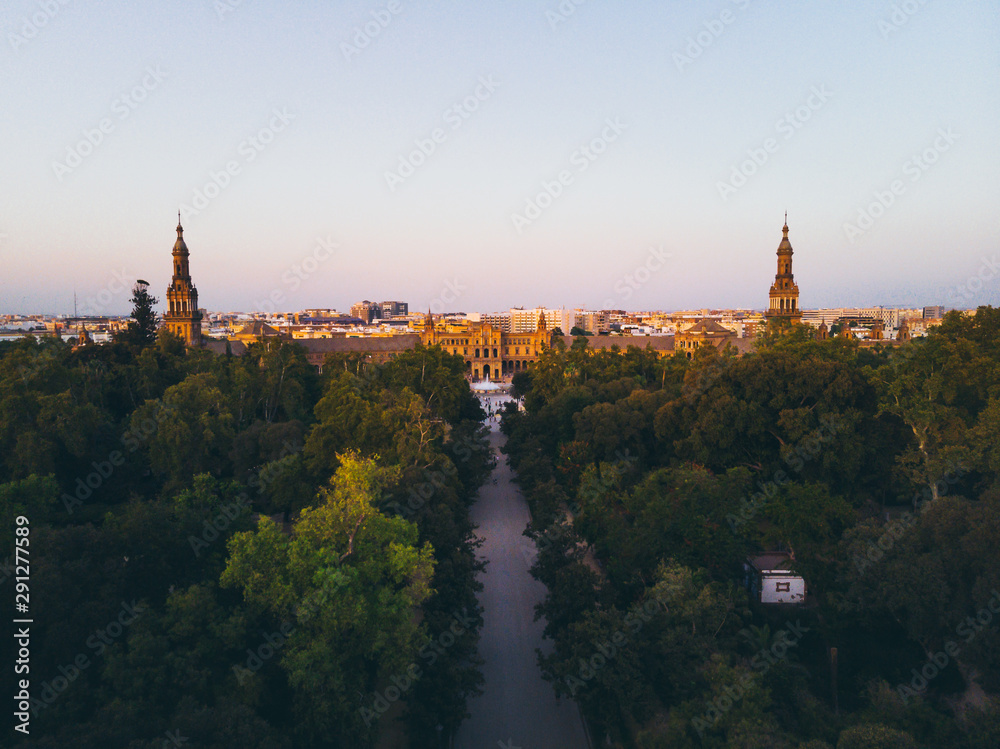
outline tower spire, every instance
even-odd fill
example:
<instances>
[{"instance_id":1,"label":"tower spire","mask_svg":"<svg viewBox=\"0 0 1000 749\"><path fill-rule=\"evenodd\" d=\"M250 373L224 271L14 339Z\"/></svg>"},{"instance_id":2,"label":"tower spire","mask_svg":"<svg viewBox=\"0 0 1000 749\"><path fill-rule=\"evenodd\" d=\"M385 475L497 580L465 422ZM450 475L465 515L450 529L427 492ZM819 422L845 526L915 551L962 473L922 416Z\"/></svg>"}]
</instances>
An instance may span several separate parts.
<instances>
[{"instance_id":1,"label":"tower spire","mask_svg":"<svg viewBox=\"0 0 1000 749\"><path fill-rule=\"evenodd\" d=\"M781 319L788 320L798 323L801 319L801 314L798 303L799 291L792 272L792 261L793 249L788 238L789 228L787 224L787 211L785 211L785 222L782 228L782 239L777 250L777 271L769 295L769 307L766 314L767 319Z\"/></svg>"},{"instance_id":2,"label":"tower spire","mask_svg":"<svg viewBox=\"0 0 1000 749\"><path fill-rule=\"evenodd\" d=\"M183 231L180 212L178 212L177 239L172 249L173 263L173 279L167 290L168 309L163 316L165 327L183 338L188 345L198 346L201 342L201 314L199 310L197 291L190 277L189 264L189 252L183 237Z\"/></svg>"}]
</instances>

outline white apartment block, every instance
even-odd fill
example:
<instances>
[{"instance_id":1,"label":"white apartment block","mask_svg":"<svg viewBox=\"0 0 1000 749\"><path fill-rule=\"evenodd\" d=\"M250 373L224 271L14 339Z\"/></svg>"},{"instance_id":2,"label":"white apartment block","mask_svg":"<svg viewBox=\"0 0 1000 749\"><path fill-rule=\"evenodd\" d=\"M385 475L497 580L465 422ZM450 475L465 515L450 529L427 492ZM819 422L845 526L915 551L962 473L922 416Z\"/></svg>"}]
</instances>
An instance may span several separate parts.
<instances>
[{"instance_id":1,"label":"white apartment block","mask_svg":"<svg viewBox=\"0 0 1000 749\"><path fill-rule=\"evenodd\" d=\"M491 325L494 329L498 329L502 332L507 333L511 332L511 315L507 312L502 312L482 313L477 312L468 314L467 320L471 322L478 322Z\"/></svg>"},{"instance_id":2,"label":"white apartment block","mask_svg":"<svg viewBox=\"0 0 1000 749\"><path fill-rule=\"evenodd\" d=\"M802 310L802 322L818 328L823 322L829 327L840 317L869 317L883 321L886 330L898 328L902 319L918 318L922 317L922 310L880 307L865 308L827 308L807 310Z\"/></svg>"},{"instance_id":3,"label":"white apartment block","mask_svg":"<svg viewBox=\"0 0 1000 749\"><path fill-rule=\"evenodd\" d=\"M574 312L563 309L555 309L537 308L529 309L511 308L509 312L510 328L510 333L526 333L536 331L540 315L544 315L546 326L550 331L558 326L567 335L576 324L576 317Z\"/></svg>"}]
</instances>

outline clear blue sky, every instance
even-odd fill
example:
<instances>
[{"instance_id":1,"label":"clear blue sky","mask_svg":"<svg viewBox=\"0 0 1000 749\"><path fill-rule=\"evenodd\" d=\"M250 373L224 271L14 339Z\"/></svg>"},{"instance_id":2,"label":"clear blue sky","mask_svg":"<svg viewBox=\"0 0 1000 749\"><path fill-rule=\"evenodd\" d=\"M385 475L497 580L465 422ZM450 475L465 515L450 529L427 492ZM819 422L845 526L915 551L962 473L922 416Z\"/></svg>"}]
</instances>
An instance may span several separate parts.
<instances>
[{"instance_id":1,"label":"clear blue sky","mask_svg":"<svg viewBox=\"0 0 1000 749\"><path fill-rule=\"evenodd\" d=\"M101 312L126 313L130 305L114 276L147 279L161 300L169 280L177 209L191 206L183 225L202 306L212 310L251 310L275 293L282 309L347 305L362 298L407 300L414 309L492 310L522 305L652 308L765 306L786 209L803 307L880 304L1000 304L1000 271L959 298L955 292L1000 253L1000 137L1000 3L909 0L893 19L894 2L582 2L406 2L329 2L64 0L8 0L0 13L0 312L71 312L73 294L102 301ZM426 138L435 148L407 177L386 177ZM193 197L232 161L236 173L198 210ZM529 223L515 218L545 187L559 194ZM870 224L857 222L878 192L889 203ZM596 138L599 153L578 151ZM650 260L652 246L671 257ZM337 242L330 254L317 240Z\"/></svg>"}]
</instances>

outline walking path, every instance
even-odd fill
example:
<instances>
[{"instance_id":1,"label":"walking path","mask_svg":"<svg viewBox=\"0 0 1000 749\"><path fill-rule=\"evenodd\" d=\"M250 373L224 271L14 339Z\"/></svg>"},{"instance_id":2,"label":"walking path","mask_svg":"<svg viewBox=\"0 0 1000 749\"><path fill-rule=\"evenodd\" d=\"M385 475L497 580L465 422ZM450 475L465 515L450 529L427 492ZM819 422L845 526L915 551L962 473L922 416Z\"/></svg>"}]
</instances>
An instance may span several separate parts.
<instances>
[{"instance_id":1,"label":"walking path","mask_svg":"<svg viewBox=\"0 0 1000 749\"><path fill-rule=\"evenodd\" d=\"M529 570L536 554L534 544L522 533L529 521L528 508L503 455L499 455L496 469L481 489L471 515L479 537L485 539L479 553L489 561L480 600L484 608L484 624L479 645L485 679L483 695L469 702L470 718L456 732L454 749L588 749L588 743L579 710L573 701L556 699L552 685L542 679L537 663L536 647L547 651L551 643L542 641L543 621L534 622L534 606L545 596L545 587L530 575ZM499 432L498 425L491 420L490 445L497 454L505 438ZM495 405L499 398L494 397L489 400Z\"/></svg>"}]
</instances>

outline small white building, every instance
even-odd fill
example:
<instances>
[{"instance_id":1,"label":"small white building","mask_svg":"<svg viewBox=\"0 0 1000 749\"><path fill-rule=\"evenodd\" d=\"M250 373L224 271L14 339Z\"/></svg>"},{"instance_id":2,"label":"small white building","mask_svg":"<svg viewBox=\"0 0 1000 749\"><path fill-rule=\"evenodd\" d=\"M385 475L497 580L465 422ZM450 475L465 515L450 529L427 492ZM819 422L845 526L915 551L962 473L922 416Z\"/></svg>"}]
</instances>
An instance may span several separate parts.
<instances>
[{"instance_id":1,"label":"small white building","mask_svg":"<svg viewBox=\"0 0 1000 749\"><path fill-rule=\"evenodd\" d=\"M806 593L805 579L793 571L794 561L789 552L765 552L748 558L744 566L747 576L747 583L753 597L761 603L768 604L798 604L804 601Z\"/></svg>"}]
</instances>

